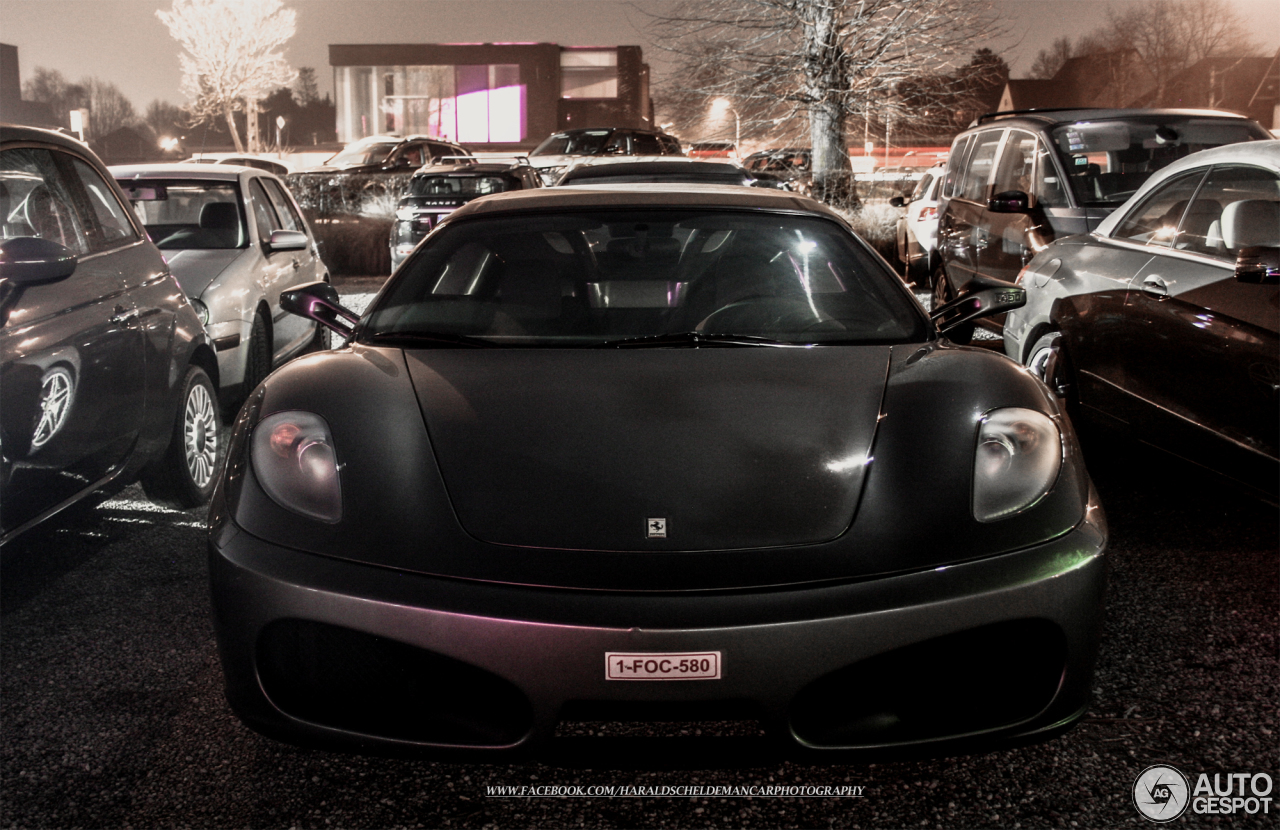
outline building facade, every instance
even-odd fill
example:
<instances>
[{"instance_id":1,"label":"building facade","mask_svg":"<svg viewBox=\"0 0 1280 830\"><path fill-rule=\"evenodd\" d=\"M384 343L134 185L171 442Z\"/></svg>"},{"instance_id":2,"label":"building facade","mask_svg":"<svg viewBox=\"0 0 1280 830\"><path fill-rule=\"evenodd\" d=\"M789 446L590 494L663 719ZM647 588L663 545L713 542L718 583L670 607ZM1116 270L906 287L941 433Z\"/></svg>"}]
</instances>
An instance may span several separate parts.
<instances>
[{"instance_id":1,"label":"building facade","mask_svg":"<svg viewBox=\"0 0 1280 830\"><path fill-rule=\"evenodd\" d=\"M330 45L330 63L333 67L338 139L344 143L377 134L425 135L483 149L505 150L530 149L558 129L601 126L652 127L653 117L649 89L649 71L638 46L568 47L543 43L470 44Z\"/></svg>"}]
</instances>

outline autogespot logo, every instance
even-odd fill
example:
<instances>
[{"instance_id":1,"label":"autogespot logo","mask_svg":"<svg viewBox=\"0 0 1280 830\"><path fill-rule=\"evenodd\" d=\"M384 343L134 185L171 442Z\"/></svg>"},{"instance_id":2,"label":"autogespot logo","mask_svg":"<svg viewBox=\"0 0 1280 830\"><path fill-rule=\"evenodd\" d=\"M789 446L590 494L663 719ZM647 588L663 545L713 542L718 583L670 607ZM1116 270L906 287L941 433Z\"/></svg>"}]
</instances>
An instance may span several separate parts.
<instances>
[{"instance_id":1,"label":"autogespot logo","mask_svg":"<svg viewBox=\"0 0 1280 830\"><path fill-rule=\"evenodd\" d=\"M1135 806L1144 817L1154 822L1162 823L1174 820L1181 816L1187 808L1189 800L1189 781L1178 769L1168 765L1154 765L1143 770L1134 783L1132 795Z\"/></svg>"}]
</instances>

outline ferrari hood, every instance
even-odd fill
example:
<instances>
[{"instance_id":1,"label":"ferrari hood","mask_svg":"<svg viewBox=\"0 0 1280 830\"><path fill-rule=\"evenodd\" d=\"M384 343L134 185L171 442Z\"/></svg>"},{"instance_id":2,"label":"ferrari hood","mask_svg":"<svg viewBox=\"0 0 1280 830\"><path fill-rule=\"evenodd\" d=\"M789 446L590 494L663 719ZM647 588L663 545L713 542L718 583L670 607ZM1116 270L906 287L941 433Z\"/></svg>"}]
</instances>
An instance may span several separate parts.
<instances>
[{"instance_id":1,"label":"ferrari hood","mask_svg":"<svg viewBox=\"0 0 1280 830\"><path fill-rule=\"evenodd\" d=\"M209 250L170 250L162 251L172 272L188 297L199 298L207 287L232 263L245 253L245 249L211 249Z\"/></svg>"},{"instance_id":2,"label":"ferrari hood","mask_svg":"<svg viewBox=\"0 0 1280 830\"><path fill-rule=\"evenodd\" d=\"M482 541L512 546L609 551L709 551L812 544L839 537L852 522L862 488L888 374L890 347L744 348L589 350L424 350L407 352L407 363L451 504L465 531Z\"/></svg>"}]
</instances>

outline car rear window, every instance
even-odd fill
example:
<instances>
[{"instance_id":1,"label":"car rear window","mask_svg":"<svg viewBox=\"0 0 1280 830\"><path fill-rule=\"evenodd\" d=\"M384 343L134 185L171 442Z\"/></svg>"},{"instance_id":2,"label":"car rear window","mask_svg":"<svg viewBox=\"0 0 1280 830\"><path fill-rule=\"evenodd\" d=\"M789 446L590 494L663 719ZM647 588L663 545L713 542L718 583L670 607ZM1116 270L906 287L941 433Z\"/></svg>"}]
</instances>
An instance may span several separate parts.
<instances>
[{"instance_id":1,"label":"car rear window","mask_svg":"<svg viewBox=\"0 0 1280 830\"><path fill-rule=\"evenodd\" d=\"M446 195L461 195L476 196L507 191L511 183L505 178L498 176L424 176L414 178L411 183L411 195L416 196Z\"/></svg>"},{"instance_id":2,"label":"car rear window","mask_svg":"<svg viewBox=\"0 0 1280 830\"><path fill-rule=\"evenodd\" d=\"M702 335L758 337L786 344L910 343L927 337L927 323L920 308L897 279L848 232L836 223L811 217L760 213L674 210L602 211L471 219L443 226L401 270L368 319L361 338L386 338L440 335L476 338L488 345L589 347L626 339L692 332Z\"/></svg>"},{"instance_id":3,"label":"car rear window","mask_svg":"<svg viewBox=\"0 0 1280 830\"><path fill-rule=\"evenodd\" d=\"M119 182L136 214L143 223L150 237L161 250L242 248L247 246L249 240L238 188L235 182L161 179L128 179Z\"/></svg>"},{"instance_id":4,"label":"car rear window","mask_svg":"<svg viewBox=\"0 0 1280 830\"><path fill-rule=\"evenodd\" d=\"M1052 143L1062 159L1073 194L1080 206L1118 206L1127 200L1154 172L1192 153L1218 146L1270 137L1252 122L1241 119L1220 119L1165 116L1075 123L1059 126L1052 131Z\"/></svg>"}]
</instances>

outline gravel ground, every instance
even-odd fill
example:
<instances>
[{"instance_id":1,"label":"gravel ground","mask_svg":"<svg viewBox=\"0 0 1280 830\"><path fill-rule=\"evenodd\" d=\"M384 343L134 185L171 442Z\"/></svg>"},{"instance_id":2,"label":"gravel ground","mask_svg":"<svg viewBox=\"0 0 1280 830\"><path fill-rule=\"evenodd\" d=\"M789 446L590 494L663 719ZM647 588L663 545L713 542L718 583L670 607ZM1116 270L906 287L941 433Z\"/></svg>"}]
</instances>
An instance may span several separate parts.
<instances>
[{"instance_id":1,"label":"gravel ground","mask_svg":"<svg viewBox=\"0 0 1280 830\"><path fill-rule=\"evenodd\" d=\"M4 549L0 564L0 828L677 827L1013 828L1147 826L1131 802L1130 789L1145 766L1168 762L1189 775L1262 771L1279 780L1277 735L1280 533L1277 512L1140 448L1099 440L1090 445L1090 464L1112 524L1111 590L1092 713L1078 728L1048 743L976 756L876 764L822 766L785 762L735 748L706 767L694 747L642 764L623 738L570 764L463 764L353 756L289 747L243 728L226 707L210 620L201 513L151 509L135 487L99 508L50 522ZM491 797L486 786L845 786L862 787L861 797ZM1205 816L1188 812L1175 826L1275 827L1270 815ZM715 733L717 724L685 725L682 729Z\"/></svg>"}]
</instances>

